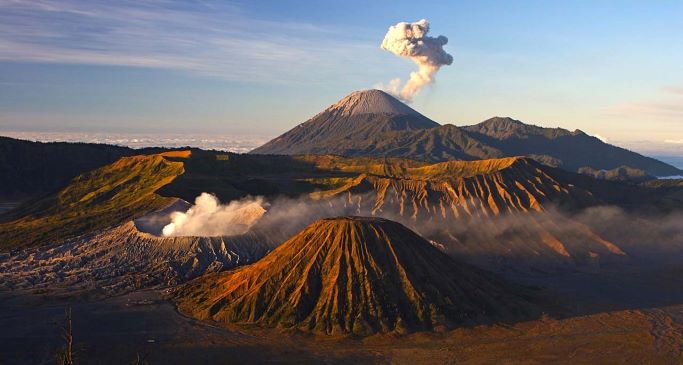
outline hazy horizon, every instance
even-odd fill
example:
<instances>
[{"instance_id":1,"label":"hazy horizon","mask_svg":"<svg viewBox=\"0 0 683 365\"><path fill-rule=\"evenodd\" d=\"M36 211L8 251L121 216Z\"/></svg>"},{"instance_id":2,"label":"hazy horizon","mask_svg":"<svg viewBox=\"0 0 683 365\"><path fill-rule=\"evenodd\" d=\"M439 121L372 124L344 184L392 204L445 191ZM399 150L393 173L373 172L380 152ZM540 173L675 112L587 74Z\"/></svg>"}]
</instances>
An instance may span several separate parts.
<instances>
[{"instance_id":1,"label":"hazy horizon","mask_svg":"<svg viewBox=\"0 0 683 365\"><path fill-rule=\"evenodd\" d=\"M134 148L155 147L175 148L180 147L193 147L197 148L240 153L245 153L262 145L278 135L241 135L225 133L220 134L172 133L161 134L155 133L125 132L66 132L44 131L7 131L0 130L0 136L3 136L25 140L43 142L77 142L110 144ZM608 143L657 159L683 170L683 146L678 145L664 146L669 148L652 149L652 145L646 141L642 142L621 143L620 141L608 141Z\"/></svg>"}]
</instances>

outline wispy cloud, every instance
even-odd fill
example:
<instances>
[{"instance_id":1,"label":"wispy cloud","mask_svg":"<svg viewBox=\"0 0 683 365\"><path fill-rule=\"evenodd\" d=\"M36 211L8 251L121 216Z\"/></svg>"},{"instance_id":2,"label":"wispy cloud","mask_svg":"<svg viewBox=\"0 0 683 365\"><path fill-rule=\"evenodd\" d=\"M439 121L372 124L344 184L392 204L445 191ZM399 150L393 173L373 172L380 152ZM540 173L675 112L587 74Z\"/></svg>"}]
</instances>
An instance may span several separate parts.
<instances>
[{"instance_id":1,"label":"wispy cloud","mask_svg":"<svg viewBox=\"0 0 683 365\"><path fill-rule=\"evenodd\" d=\"M683 97L683 87L665 86L667 87L662 87L661 90L662 92L679 96Z\"/></svg>"},{"instance_id":2,"label":"wispy cloud","mask_svg":"<svg viewBox=\"0 0 683 365\"><path fill-rule=\"evenodd\" d=\"M656 100L642 100L625 102L606 109L604 114L615 116L638 117L642 118L663 119L670 119L683 120L683 88L679 87L664 87L660 89L661 96Z\"/></svg>"},{"instance_id":3,"label":"wispy cloud","mask_svg":"<svg viewBox=\"0 0 683 365\"><path fill-rule=\"evenodd\" d=\"M39 62L129 66L185 70L239 81L294 81L305 76L307 80L323 79L341 65L357 59L359 53L375 51L375 45L350 39L344 31L322 27L313 24L255 19L233 4L158 0L154 1L92 1L0 0L0 60Z\"/></svg>"},{"instance_id":4,"label":"wispy cloud","mask_svg":"<svg viewBox=\"0 0 683 365\"><path fill-rule=\"evenodd\" d=\"M683 144L683 139L668 139L664 140L664 143L673 144Z\"/></svg>"},{"instance_id":5,"label":"wispy cloud","mask_svg":"<svg viewBox=\"0 0 683 365\"><path fill-rule=\"evenodd\" d=\"M145 133L132 133L70 132L41 132L19 131L8 131L0 129L0 135L25 140L45 142L73 142L100 143L118 145L134 148L157 147L175 148L190 147L244 153L256 148L269 140L270 136L243 135L239 136L232 134L228 135L214 134L208 135L185 133L165 133L161 132Z\"/></svg>"}]
</instances>

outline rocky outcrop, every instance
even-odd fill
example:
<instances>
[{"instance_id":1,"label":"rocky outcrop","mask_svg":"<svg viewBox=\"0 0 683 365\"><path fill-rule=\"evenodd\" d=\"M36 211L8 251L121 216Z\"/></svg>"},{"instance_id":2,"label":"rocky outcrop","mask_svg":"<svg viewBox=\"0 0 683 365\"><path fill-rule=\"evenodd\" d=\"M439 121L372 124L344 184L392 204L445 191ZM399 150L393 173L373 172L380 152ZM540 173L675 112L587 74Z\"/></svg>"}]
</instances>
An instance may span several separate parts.
<instances>
[{"instance_id":1,"label":"rocky outcrop","mask_svg":"<svg viewBox=\"0 0 683 365\"><path fill-rule=\"evenodd\" d=\"M598 203L591 193L557 179L536 162L525 158L508 158L482 161L456 161L392 170L381 175L366 173L349 180L337 189L319 193L314 197L345 205L344 209L355 214L378 216L396 220L408 226L451 255L492 270L537 271L573 270L579 267L598 267L603 263L623 262L628 256L618 245L602 238L584 224L575 221L557 207L583 207Z\"/></svg>"},{"instance_id":2,"label":"rocky outcrop","mask_svg":"<svg viewBox=\"0 0 683 365\"><path fill-rule=\"evenodd\" d=\"M123 225L94 234L79 237L55 244L3 254L0 258L0 285L6 289L24 289L42 292L53 292L57 294L64 292L94 291L109 295L117 294L145 287L163 287L185 281L207 272L215 272L254 262L262 257L278 243L276 233L252 232L243 235L227 237L159 237L139 231L132 221Z\"/></svg>"}]
</instances>

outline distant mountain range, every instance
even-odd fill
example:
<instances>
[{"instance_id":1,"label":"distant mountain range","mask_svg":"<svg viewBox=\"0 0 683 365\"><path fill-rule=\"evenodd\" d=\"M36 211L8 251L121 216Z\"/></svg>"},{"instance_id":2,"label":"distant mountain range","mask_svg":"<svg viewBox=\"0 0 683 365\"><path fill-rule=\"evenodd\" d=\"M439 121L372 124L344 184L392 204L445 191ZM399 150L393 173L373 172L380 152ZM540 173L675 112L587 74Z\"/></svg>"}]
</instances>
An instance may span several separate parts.
<instances>
[{"instance_id":1,"label":"distant mountain range","mask_svg":"<svg viewBox=\"0 0 683 365\"><path fill-rule=\"evenodd\" d=\"M575 172L583 168L595 170L610 170L623 167L641 170L649 175L660 176L678 175L683 173L678 168L652 158L606 143L579 130L571 131L560 128L546 128L528 124L506 117L495 117L475 125L459 127L450 124L440 125L379 89L354 92L302 124L250 152L254 154L335 154L345 156L386 156L407 158L432 162L437 162L455 159L470 160L520 156L531 157L544 164Z\"/></svg>"}]
</instances>

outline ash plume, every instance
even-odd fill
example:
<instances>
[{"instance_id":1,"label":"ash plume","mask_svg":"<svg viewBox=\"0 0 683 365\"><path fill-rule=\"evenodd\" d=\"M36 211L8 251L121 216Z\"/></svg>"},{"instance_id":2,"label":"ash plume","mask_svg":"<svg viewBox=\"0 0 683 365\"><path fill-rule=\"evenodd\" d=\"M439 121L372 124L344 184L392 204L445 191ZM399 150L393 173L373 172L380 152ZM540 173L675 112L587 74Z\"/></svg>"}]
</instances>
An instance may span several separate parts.
<instances>
[{"instance_id":1,"label":"ash plume","mask_svg":"<svg viewBox=\"0 0 683 365\"><path fill-rule=\"evenodd\" d=\"M208 193L203 193L195 199L194 205L185 212L176 211L171 214L171 222L164 227L161 233L165 236L227 236L241 234L247 232L252 225L259 221L265 212L263 199L259 197L232 201L225 205L221 204L216 196Z\"/></svg>"},{"instance_id":2,"label":"ash plume","mask_svg":"<svg viewBox=\"0 0 683 365\"><path fill-rule=\"evenodd\" d=\"M403 101L410 102L415 95L427 84L434 82L434 76L442 66L451 64L454 58L442 48L448 43L448 38L442 35L435 37L428 37L429 27L429 22L423 19L414 23L401 22L389 28L381 45L382 49L389 51L398 56L409 58L418 65L418 70L410 73L410 78L401 89L400 84L401 82L399 78L391 80L386 90Z\"/></svg>"}]
</instances>

